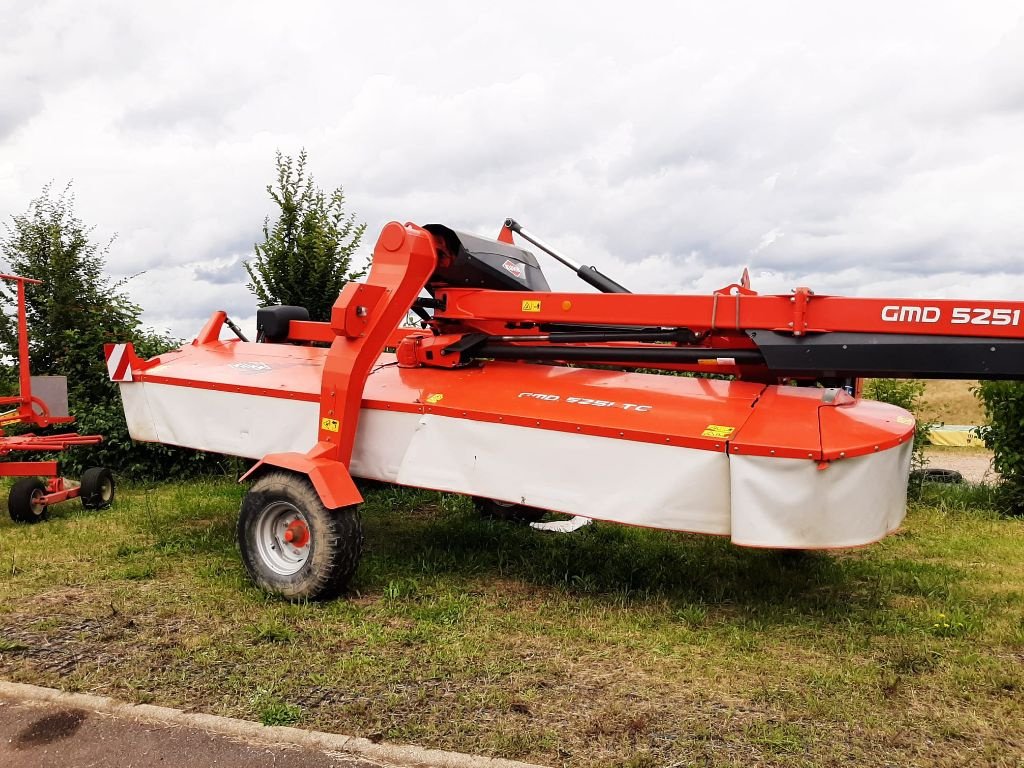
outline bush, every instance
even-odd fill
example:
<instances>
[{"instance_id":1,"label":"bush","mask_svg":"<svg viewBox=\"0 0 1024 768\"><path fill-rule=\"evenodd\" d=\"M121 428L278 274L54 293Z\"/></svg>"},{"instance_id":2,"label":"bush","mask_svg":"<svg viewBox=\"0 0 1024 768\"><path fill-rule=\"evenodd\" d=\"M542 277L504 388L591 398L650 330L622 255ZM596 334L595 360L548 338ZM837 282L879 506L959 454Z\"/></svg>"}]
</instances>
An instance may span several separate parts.
<instances>
[{"instance_id":1,"label":"bush","mask_svg":"<svg viewBox=\"0 0 1024 768\"><path fill-rule=\"evenodd\" d=\"M926 384L922 381L913 379L870 379L865 382L862 393L865 398L898 406L914 414L916 421L911 471L920 470L927 466L928 460L924 452L929 433L937 426L936 422L924 420L919 414L926 404L923 398ZM922 479L911 485L911 491L916 494L920 492L920 488L924 473L919 473L915 476Z\"/></svg>"},{"instance_id":2,"label":"bush","mask_svg":"<svg viewBox=\"0 0 1024 768\"><path fill-rule=\"evenodd\" d=\"M1001 510L1012 515L1024 515L1024 382L1014 381L984 381L972 390L984 405L987 424L976 431L994 453L994 466L1002 479L999 488L999 505Z\"/></svg>"}]
</instances>

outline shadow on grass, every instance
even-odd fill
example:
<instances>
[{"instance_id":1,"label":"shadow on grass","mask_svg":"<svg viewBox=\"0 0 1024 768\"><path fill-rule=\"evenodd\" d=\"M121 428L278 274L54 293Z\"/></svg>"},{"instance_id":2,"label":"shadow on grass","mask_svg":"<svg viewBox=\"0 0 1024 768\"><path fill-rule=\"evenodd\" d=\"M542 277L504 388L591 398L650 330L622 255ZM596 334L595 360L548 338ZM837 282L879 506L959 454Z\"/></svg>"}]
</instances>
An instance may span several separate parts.
<instances>
[{"instance_id":1,"label":"shadow on grass","mask_svg":"<svg viewBox=\"0 0 1024 768\"><path fill-rule=\"evenodd\" d=\"M676 611L701 613L705 607L720 606L739 610L753 623L790 625L814 621L867 623L880 633L904 632L900 611L886 610L900 597L958 603L964 592L964 570L943 563L901 556L899 543L886 542L855 553L788 553L735 547L725 538L641 529L601 522L570 535L542 533L521 525L481 519L466 497L387 486L368 491L362 511L367 546L353 586L361 594L405 599L422 587L431 592L465 593L480 589L478 581L506 579L611 606L666 603ZM169 559L211 556L226 563L237 563L234 526L240 489L214 484L205 489L188 486L172 492L170 504L151 505L145 497L139 499L142 526L152 542L145 548ZM122 562L146 559L134 546L118 554ZM240 568L231 567L223 578L239 579Z\"/></svg>"},{"instance_id":2,"label":"shadow on grass","mask_svg":"<svg viewBox=\"0 0 1024 768\"><path fill-rule=\"evenodd\" d=\"M762 621L787 623L808 614L832 620L846 620L855 615L878 624L881 610L895 596L948 600L966 575L959 569L944 564L900 558L882 545L855 554L795 553L738 548L724 538L649 530L599 523L570 535L545 534L523 526L480 519L466 498L395 488L369 494L363 512L368 547L356 581L361 591L376 592L405 581L446 575L466 578L501 577L616 602L662 600L678 605L735 605Z\"/></svg>"}]
</instances>

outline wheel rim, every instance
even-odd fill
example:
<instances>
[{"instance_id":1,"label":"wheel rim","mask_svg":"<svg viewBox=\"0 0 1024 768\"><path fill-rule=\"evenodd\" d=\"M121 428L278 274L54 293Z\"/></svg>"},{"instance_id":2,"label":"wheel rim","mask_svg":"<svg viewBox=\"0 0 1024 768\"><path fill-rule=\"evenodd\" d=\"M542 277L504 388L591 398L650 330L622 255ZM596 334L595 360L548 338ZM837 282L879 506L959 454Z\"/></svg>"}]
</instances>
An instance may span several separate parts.
<instances>
[{"instance_id":1,"label":"wheel rim","mask_svg":"<svg viewBox=\"0 0 1024 768\"><path fill-rule=\"evenodd\" d=\"M109 478L105 478L98 488L98 495L101 502L105 504L110 502L113 497L113 481Z\"/></svg>"},{"instance_id":2,"label":"wheel rim","mask_svg":"<svg viewBox=\"0 0 1024 768\"><path fill-rule=\"evenodd\" d=\"M37 517L43 516L46 506L42 501L42 500L46 493L41 489L37 488L33 490L30 501L30 510L33 515Z\"/></svg>"},{"instance_id":3,"label":"wheel rim","mask_svg":"<svg viewBox=\"0 0 1024 768\"><path fill-rule=\"evenodd\" d=\"M269 569L280 576L289 576L298 572L307 562L311 548L311 538L308 519L297 507L287 502L276 502L266 506L260 513L255 526L255 536L257 549L260 557Z\"/></svg>"}]
</instances>

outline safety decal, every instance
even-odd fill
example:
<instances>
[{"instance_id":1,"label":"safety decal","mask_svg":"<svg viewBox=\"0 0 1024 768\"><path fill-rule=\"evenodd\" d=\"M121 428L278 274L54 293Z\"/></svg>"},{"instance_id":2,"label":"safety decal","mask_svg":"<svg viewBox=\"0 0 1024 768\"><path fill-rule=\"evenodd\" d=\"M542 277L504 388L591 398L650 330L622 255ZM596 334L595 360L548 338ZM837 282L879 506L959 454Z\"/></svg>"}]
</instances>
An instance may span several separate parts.
<instances>
[{"instance_id":1,"label":"safety decal","mask_svg":"<svg viewBox=\"0 0 1024 768\"><path fill-rule=\"evenodd\" d=\"M127 343L105 345L105 354L107 367L110 379L116 382L131 382L133 379L130 364L132 356L127 353L128 344Z\"/></svg>"},{"instance_id":2,"label":"safety decal","mask_svg":"<svg viewBox=\"0 0 1024 768\"><path fill-rule=\"evenodd\" d=\"M338 420L330 418L321 418L321 429L332 432L338 432L340 427L340 423Z\"/></svg>"},{"instance_id":3,"label":"safety decal","mask_svg":"<svg viewBox=\"0 0 1024 768\"><path fill-rule=\"evenodd\" d=\"M432 394L425 399L425 402L429 404L435 404L443 400L443 394Z\"/></svg>"},{"instance_id":4,"label":"safety decal","mask_svg":"<svg viewBox=\"0 0 1024 768\"><path fill-rule=\"evenodd\" d=\"M722 439L728 438L734 433L736 428L731 426L727 426L710 424L704 430L700 436Z\"/></svg>"},{"instance_id":5,"label":"safety decal","mask_svg":"<svg viewBox=\"0 0 1024 768\"><path fill-rule=\"evenodd\" d=\"M541 301L537 300L523 300L522 303L522 312L541 312Z\"/></svg>"},{"instance_id":6,"label":"safety decal","mask_svg":"<svg viewBox=\"0 0 1024 768\"><path fill-rule=\"evenodd\" d=\"M905 416L898 416L896 419L897 422L904 425L912 425L916 422L913 417Z\"/></svg>"}]
</instances>

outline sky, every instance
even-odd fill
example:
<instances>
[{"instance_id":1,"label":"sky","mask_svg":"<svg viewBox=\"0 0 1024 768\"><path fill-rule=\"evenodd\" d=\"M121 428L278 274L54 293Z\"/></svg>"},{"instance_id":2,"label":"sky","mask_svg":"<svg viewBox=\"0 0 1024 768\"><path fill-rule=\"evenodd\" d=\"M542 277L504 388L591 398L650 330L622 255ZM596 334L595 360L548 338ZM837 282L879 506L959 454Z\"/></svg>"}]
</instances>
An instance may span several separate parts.
<instances>
[{"instance_id":1,"label":"sky","mask_svg":"<svg viewBox=\"0 0 1024 768\"><path fill-rule=\"evenodd\" d=\"M507 215L581 263L594 264L636 292L705 293L734 282L748 266L755 290L770 294L806 284L820 294L1024 299L1024 7L1015 2L708 3L396 2L105 2L0 0L0 220L22 213L48 182L58 189L72 180L76 211L100 243L116 236L106 259L112 278L123 278L150 326L189 339L217 308L251 329L256 306L243 268L273 207L265 188L273 180L275 151L294 156L305 147L316 183L328 190L343 185L349 209L368 227L360 252L368 258L382 225L391 220L433 223L494 237ZM562 268L543 262L555 288L587 290Z\"/></svg>"}]
</instances>

